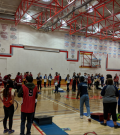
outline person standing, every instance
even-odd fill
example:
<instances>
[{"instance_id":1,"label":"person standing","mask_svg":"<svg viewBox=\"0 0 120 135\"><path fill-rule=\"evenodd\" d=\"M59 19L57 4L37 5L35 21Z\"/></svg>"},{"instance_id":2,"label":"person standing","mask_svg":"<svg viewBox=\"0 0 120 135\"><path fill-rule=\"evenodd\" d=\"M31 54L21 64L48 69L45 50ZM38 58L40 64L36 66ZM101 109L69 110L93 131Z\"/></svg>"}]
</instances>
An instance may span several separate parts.
<instances>
[{"instance_id":1,"label":"person standing","mask_svg":"<svg viewBox=\"0 0 120 135\"><path fill-rule=\"evenodd\" d=\"M18 72L17 77L16 76L15 80L17 84L17 92L19 92L20 87L21 89L22 83L22 75L21 77L20 72Z\"/></svg>"},{"instance_id":2,"label":"person standing","mask_svg":"<svg viewBox=\"0 0 120 135\"><path fill-rule=\"evenodd\" d=\"M76 90L76 76L74 71L73 75L72 80L73 78L72 87L73 92L77 91Z\"/></svg>"},{"instance_id":3,"label":"person standing","mask_svg":"<svg viewBox=\"0 0 120 135\"><path fill-rule=\"evenodd\" d=\"M40 81L40 91L42 87L42 85L41 87L42 83L42 77L41 73L39 73Z\"/></svg>"},{"instance_id":4,"label":"person standing","mask_svg":"<svg viewBox=\"0 0 120 135\"><path fill-rule=\"evenodd\" d=\"M79 94L80 96L80 118L83 119L83 107L85 102L86 110L87 108L87 113L88 121L91 121L90 110L89 102L89 98L88 94L87 85L85 81L84 80L84 76L81 76L79 85L78 86L78 91L76 99L78 99Z\"/></svg>"},{"instance_id":5,"label":"person standing","mask_svg":"<svg viewBox=\"0 0 120 135\"><path fill-rule=\"evenodd\" d=\"M40 86L40 92L41 90L40 83L41 85L41 81L39 80L41 80L40 75L40 73L39 73L36 79L37 81L37 83L38 91Z\"/></svg>"},{"instance_id":6,"label":"person standing","mask_svg":"<svg viewBox=\"0 0 120 135\"><path fill-rule=\"evenodd\" d=\"M37 87L38 86L35 86L33 82L33 78L32 76L28 76L27 79L27 83L20 88L18 95L18 97L23 97L23 103L21 105L21 123L20 134L23 135L24 135L25 125L26 117L27 119L27 133L25 134L29 135L31 134L30 129L31 131L31 125L33 118L33 117L35 110L35 98L36 100L38 95L37 90L38 92Z\"/></svg>"},{"instance_id":7,"label":"person standing","mask_svg":"<svg viewBox=\"0 0 120 135\"><path fill-rule=\"evenodd\" d=\"M100 78L101 82L101 87L103 87L104 82L104 78L102 74Z\"/></svg>"},{"instance_id":8,"label":"person standing","mask_svg":"<svg viewBox=\"0 0 120 135\"><path fill-rule=\"evenodd\" d=\"M58 86L60 89L61 83L61 78L60 74L58 74L59 78L59 82Z\"/></svg>"},{"instance_id":9,"label":"person standing","mask_svg":"<svg viewBox=\"0 0 120 135\"><path fill-rule=\"evenodd\" d=\"M7 74L9 75L5 75L3 79L4 87L5 88L8 80L11 80L11 74Z\"/></svg>"},{"instance_id":10,"label":"person standing","mask_svg":"<svg viewBox=\"0 0 120 135\"><path fill-rule=\"evenodd\" d=\"M46 88L47 76L45 73L44 80L44 88Z\"/></svg>"},{"instance_id":11,"label":"person standing","mask_svg":"<svg viewBox=\"0 0 120 135\"><path fill-rule=\"evenodd\" d=\"M58 94L58 90L59 78L58 73L56 71L56 76L54 78L55 90L55 94L57 92Z\"/></svg>"},{"instance_id":12,"label":"person standing","mask_svg":"<svg viewBox=\"0 0 120 135\"><path fill-rule=\"evenodd\" d=\"M66 76L65 80L67 83L67 92L69 92L69 85L71 80L69 74L67 74L67 78Z\"/></svg>"},{"instance_id":13,"label":"person standing","mask_svg":"<svg viewBox=\"0 0 120 135\"><path fill-rule=\"evenodd\" d=\"M51 88L51 84L52 78L51 74L49 74L48 79L48 88L50 86Z\"/></svg>"},{"instance_id":14,"label":"person standing","mask_svg":"<svg viewBox=\"0 0 120 135\"><path fill-rule=\"evenodd\" d=\"M114 78L114 84L117 88L119 86L119 82L118 84L119 80L119 76L118 78L117 73Z\"/></svg>"},{"instance_id":15,"label":"person standing","mask_svg":"<svg viewBox=\"0 0 120 135\"><path fill-rule=\"evenodd\" d=\"M91 78L91 85L93 86L94 77L92 73Z\"/></svg>"},{"instance_id":16,"label":"person standing","mask_svg":"<svg viewBox=\"0 0 120 135\"><path fill-rule=\"evenodd\" d=\"M30 72L29 76L32 76L33 77L32 73Z\"/></svg>"},{"instance_id":17,"label":"person standing","mask_svg":"<svg viewBox=\"0 0 120 135\"><path fill-rule=\"evenodd\" d=\"M91 89L91 78L89 74L88 75L88 89Z\"/></svg>"},{"instance_id":18,"label":"person standing","mask_svg":"<svg viewBox=\"0 0 120 135\"><path fill-rule=\"evenodd\" d=\"M1 72L0 75L0 87L2 85L2 81Z\"/></svg>"},{"instance_id":19,"label":"person standing","mask_svg":"<svg viewBox=\"0 0 120 135\"><path fill-rule=\"evenodd\" d=\"M87 73L84 73L84 81L87 85L88 79Z\"/></svg>"},{"instance_id":20,"label":"person standing","mask_svg":"<svg viewBox=\"0 0 120 135\"><path fill-rule=\"evenodd\" d=\"M6 86L4 90L3 91L3 100L2 99L2 97L1 100L2 100L4 105L4 117L3 121L4 131L3 133L7 133L7 131L9 135L10 134L14 132L14 130L12 130L13 121L14 109L14 96L15 90L13 88L13 81L12 80L8 80L6 83ZM7 127L7 120L9 117L9 130Z\"/></svg>"},{"instance_id":21,"label":"person standing","mask_svg":"<svg viewBox=\"0 0 120 135\"><path fill-rule=\"evenodd\" d=\"M111 113L114 125L114 128L120 128L120 126L118 126L116 122L117 120L116 113L117 101L116 97L119 97L119 93L117 87L116 88L113 84L113 80L111 78L107 79L107 86L106 86L102 89L101 94L103 97L103 104L104 118L104 122L100 124L106 126L109 111L110 109Z\"/></svg>"}]
</instances>

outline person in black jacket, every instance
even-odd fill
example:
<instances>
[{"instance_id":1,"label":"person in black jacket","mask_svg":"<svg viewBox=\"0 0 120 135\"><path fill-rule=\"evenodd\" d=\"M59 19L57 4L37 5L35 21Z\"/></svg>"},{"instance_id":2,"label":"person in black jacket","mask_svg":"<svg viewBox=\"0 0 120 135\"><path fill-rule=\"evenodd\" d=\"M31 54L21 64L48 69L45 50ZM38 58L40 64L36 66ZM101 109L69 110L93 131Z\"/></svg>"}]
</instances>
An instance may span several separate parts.
<instances>
[{"instance_id":1,"label":"person in black jacket","mask_svg":"<svg viewBox=\"0 0 120 135\"><path fill-rule=\"evenodd\" d=\"M60 74L58 74L59 76L59 82L58 86L60 89L61 83L61 78Z\"/></svg>"}]
</instances>

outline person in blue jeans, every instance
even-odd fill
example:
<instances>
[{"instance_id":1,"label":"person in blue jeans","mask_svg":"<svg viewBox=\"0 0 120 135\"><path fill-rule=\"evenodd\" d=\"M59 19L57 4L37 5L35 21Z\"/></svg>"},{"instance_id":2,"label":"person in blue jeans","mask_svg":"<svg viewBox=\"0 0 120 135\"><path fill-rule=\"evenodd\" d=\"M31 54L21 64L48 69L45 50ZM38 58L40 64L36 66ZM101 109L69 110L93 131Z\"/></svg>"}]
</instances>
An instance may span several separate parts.
<instances>
[{"instance_id":1,"label":"person in blue jeans","mask_svg":"<svg viewBox=\"0 0 120 135\"><path fill-rule=\"evenodd\" d=\"M104 78L102 74L100 78L101 82L101 87L103 87L104 83Z\"/></svg>"},{"instance_id":2,"label":"person in blue jeans","mask_svg":"<svg viewBox=\"0 0 120 135\"><path fill-rule=\"evenodd\" d=\"M80 118L83 119L83 106L85 102L86 110L87 108L87 113L88 121L91 121L90 111L89 100L88 92L87 87L88 87L86 83L85 81L84 83L84 78L82 75L80 78L80 82L82 82L78 84L78 91L76 99L78 99L79 94L80 96Z\"/></svg>"}]
</instances>

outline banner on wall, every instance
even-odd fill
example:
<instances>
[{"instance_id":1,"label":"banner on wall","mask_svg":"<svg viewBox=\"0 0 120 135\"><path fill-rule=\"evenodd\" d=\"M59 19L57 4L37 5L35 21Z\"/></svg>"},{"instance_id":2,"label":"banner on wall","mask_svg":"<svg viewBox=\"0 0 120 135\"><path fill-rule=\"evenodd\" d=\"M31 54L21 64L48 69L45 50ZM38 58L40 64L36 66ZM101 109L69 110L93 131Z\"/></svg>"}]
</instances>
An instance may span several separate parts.
<instances>
[{"instance_id":1,"label":"banner on wall","mask_svg":"<svg viewBox=\"0 0 120 135\"><path fill-rule=\"evenodd\" d=\"M97 43L98 39L96 38L94 38L94 43Z\"/></svg>"},{"instance_id":2,"label":"banner on wall","mask_svg":"<svg viewBox=\"0 0 120 135\"><path fill-rule=\"evenodd\" d=\"M15 40L17 39L17 33L13 32L11 32L10 37L10 39Z\"/></svg>"},{"instance_id":3,"label":"banner on wall","mask_svg":"<svg viewBox=\"0 0 120 135\"><path fill-rule=\"evenodd\" d=\"M71 47L74 48L75 46L75 42L71 42Z\"/></svg>"},{"instance_id":4,"label":"banner on wall","mask_svg":"<svg viewBox=\"0 0 120 135\"><path fill-rule=\"evenodd\" d=\"M63 35L65 36L65 40L69 40L69 34L68 34Z\"/></svg>"},{"instance_id":5,"label":"banner on wall","mask_svg":"<svg viewBox=\"0 0 120 135\"><path fill-rule=\"evenodd\" d=\"M112 52L112 47L109 47L109 51Z\"/></svg>"},{"instance_id":6,"label":"banner on wall","mask_svg":"<svg viewBox=\"0 0 120 135\"><path fill-rule=\"evenodd\" d=\"M120 47L120 42L118 42L118 47Z\"/></svg>"},{"instance_id":7,"label":"banner on wall","mask_svg":"<svg viewBox=\"0 0 120 135\"><path fill-rule=\"evenodd\" d=\"M17 27L13 24L11 25L10 26L10 31L15 31L16 32L17 31Z\"/></svg>"},{"instance_id":8,"label":"banner on wall","mask_svg":"<svg viewBox=\"0 0 120 135\"><path fill-rule=\"evenodd\" d=\"M103 53L101 52L99 52L99 57L102 57Z\"/></svg>"},{"instance_id":9,"label":"banner on wall","mask_svg":"<svg viewBox=\"0 0 120 135\"><path fill-rule=\"evenodd\" d=\"M65 41L64 45L66 46L64 47L69 47L69 41Z\"/></svg>"},{"instance_id":10,"label":"banner on wall","mask_svg":"<svg viewBox=\"0 0 120 135\"><path fill-rule=\"evenodd\" d=\"M8 32L0 32L0 38L3 40L8 40Z\"/></svg>"},{"instance_id":11,"label":"banner on wall","mask_svg":"<svg viewBox=\"0 0 120 135\"><path fill-rule=\"evenodd\" d=\"M94 46L94 50L97 50L97 47L99 46L95 45Z\"/></svg>"},{"instance_id":12,"label":"banner on wall","mask_svg":"<svg viewBox=\"0 0 120 135\"><path fill-rule=\"evenodd\" d=\"M102 50L103 46L100 45L99 48L100 52Z\"/></svg>"},{"instance_id":13,"label":"banner on wall","mask_svg":"<svg viewBox=\"0 0 120 135\"><path fill-rule=\"evenodd\" d=\"M117 52L117 47L113 47L113 51L116 52Z\"/></svg>"},{"instance_id":14,"label":"banner on wall","mask_svg":"<svg viewBox=\"0 0 120 135\"><path fill-rule=\"evenodd\" d=\"M108 57L111 58L112 54L110 53L108 53Z\"/></svg>"},{"instance_id":15,"label":"banner on wall","mask_svg":"<svg viewBox=\"0 0 120 135\"><path fill-rule=\"evenodd\" d=\"M116 53L113 53L113 58L116 58Z\"/></svg>"},{"instance_id":16,"label":"banner on wall","mask_svg":"<svg viewBox=\"0 0 120 135\"><path fill-rule=\"evenodd\" d=\"M110 42L109 40L109 44L111 47L113 42L111 40Z\"/></svg>"},{"instance_id":17,"label":"banner on wall","mask_svg":"<svg viewBox=\"0 0 120 135\"><path fill-rule=\"evenodd\" d=\"M103 40L101 39L99 39L99 43L102 44L103 44Z\"/></svg>"},{"instance_id":18,"label":"banner on wall","mask_svg":"<svg viewBox=\"0 0 120 135\"><path fill-rule=\"evenodd\" d=\"M83 37L83 41L86 42L87 41L87 37Z\"/></svg>"},{"instance_id":19,"label":"banner on wall","mask_svg":"<svg viewBox=\"0 0 120 135\"><path fill-rule=\"evenodd\" d=\"M107 46L104 46L104 51L107 51Z\"/></svg>"},{"instance_id":20,"label":"banner on wall","mask_svg":"<svg viewBox=\"0 0 120 135\"><path fill-rule=\"evenodd\" d=\"M71 35L71 40L75 41L73 40L75 40L75 35Z\"/></svg>"},{"instance_id":21,"label":"banner on wall","mask_svg":"<svg viewBox=\"0 0 120 135\"><path fill-rule=\"evenodd\" d=\"M99 52L95 51L93 52L96 57L98 54L98 53Z\"/></svg>"},{"instance_id":22,"label":"banner on wall","mask_svg":"<svg viewBox=\"0 0 120 135\"><path fill-rule=\"evenodd\" d=\"M70 53L71 51L71 55L74 55L75 53L75 49L71 49Z\"/></svg>"},{"instance_id":23,"label":"banner on wall","mask_svg":"<svg viewBox=\"0 0 120 135\"><path fill-rule=\"evenodd\" d=\"M81 41L81 36L77 36L77 40L80 41Z\"/></svg>"},{"instance_id":24,"label":"banner on wall","mask_svg":"<svg viewBox=\"0 0 120 135\"><path fill-rule=\"evenodd\" d=\"M82 46L82 44L81 43L77 43L77 48L81 48Z\"/></svg>"},{"instance_id":25,"label":"banner on wall","mask_svg":"<svg viewBox=\"0 0 120 135\"><path fill-rule=\"evenodd\" d=\"M90 44L93 40L92 37L89 37Z\"/></svg>"},{"instance_id":26,"label":"banner on wall","mask_svg":"<svg viewBox=\"0 0 120 135\"><path fill-rule=\"evenodd\" d=\"M118 58L120 59L120 54L118 54Z\"/></svg>"},{"instance_id":27,"label":"banner on wall","mask_svg":"<svg viewBox=\"0 0 120 135\"><path fill-rule=\"evenodd\" d=\"M87 49L87 44L83 44L83 49Z\"/></svg>"},{"instance_id":28,"label":"banner on wall","mask_svg":"<svg viewBox=\"0 0 120 135\"><path fill-rule=\"evenodd\" d=\"M6 32L4 31L8 31L8 29L9 25L7 24L1 24L2 30L2 31Z\"/></svg>"},{"instance_id":29,"label":"banner on wall","mask_svg":"<svg viewBox=\"0 0 120 135\"><path fill-rule=\"evenodd\" d=\"M89 44L88 47L91 51L92 49L92 44Z\"/></svg>"},{"instance_id":30,"label":"banner on wall","mask_svg":"<svg viewBox=\"0 0 120 135\"><path fill-rule=\"evenodd\" d=\"M108 41L106 40L104 40L104 44L107 45Z\"/></svg>"},{"instance_id":31,"label":"banner on wall","mask_svg":"<svg viewBox=\"0 0 120 135\"><path fill-rule=\"evenodd\" d=\"M113 43L114 46L117 46L117 42L115 40Z\"/></svg>"},{"instance_id":32,"label":"banner on wall","mask_svg":"<svg viewBox=\"0 0 120 135\"><path fill-rule=\"evenodd\" d=\"M107 52L103 52L103 55L106 59L107 57Z\"/></svg>"},{"instance_id":33,"label":"banner on wall","mask_svg":"<svg viewBox=\"0 0 120 135\"><path fill-rule=\"evenodd\" d=\"M120 48L118 48L118 53L120 53Z\"/></svg>"}]
</instances>

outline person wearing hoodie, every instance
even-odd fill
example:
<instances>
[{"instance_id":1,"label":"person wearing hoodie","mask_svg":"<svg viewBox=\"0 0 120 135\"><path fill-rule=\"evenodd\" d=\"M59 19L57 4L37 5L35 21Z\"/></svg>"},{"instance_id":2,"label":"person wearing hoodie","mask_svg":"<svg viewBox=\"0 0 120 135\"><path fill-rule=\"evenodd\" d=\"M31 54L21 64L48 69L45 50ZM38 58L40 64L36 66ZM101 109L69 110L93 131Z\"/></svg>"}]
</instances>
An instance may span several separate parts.
<instances>
[{"instance_id":1,"label":"person wearing hoodie","mask_svg":"<svg viewBox=\"0 0 120 135\"><path fill-rule=\"evenodd\" d=\"M37 99L38 95L37 90L38 92L37 85L36 87L33 83L33 77L31 76L29 76L27 78L26 77L27 83L20 88L18 95L18 97L22 97L23 99L23 103L21 105L21 125L20 134L23 135L24 135L25 128L25 124L26 118L27 116L27 133L28 135L32 133L30 132L31 128L31 125L33 121L33 117L35 110L35 99Z\"/></svg>"}]
</instances>

